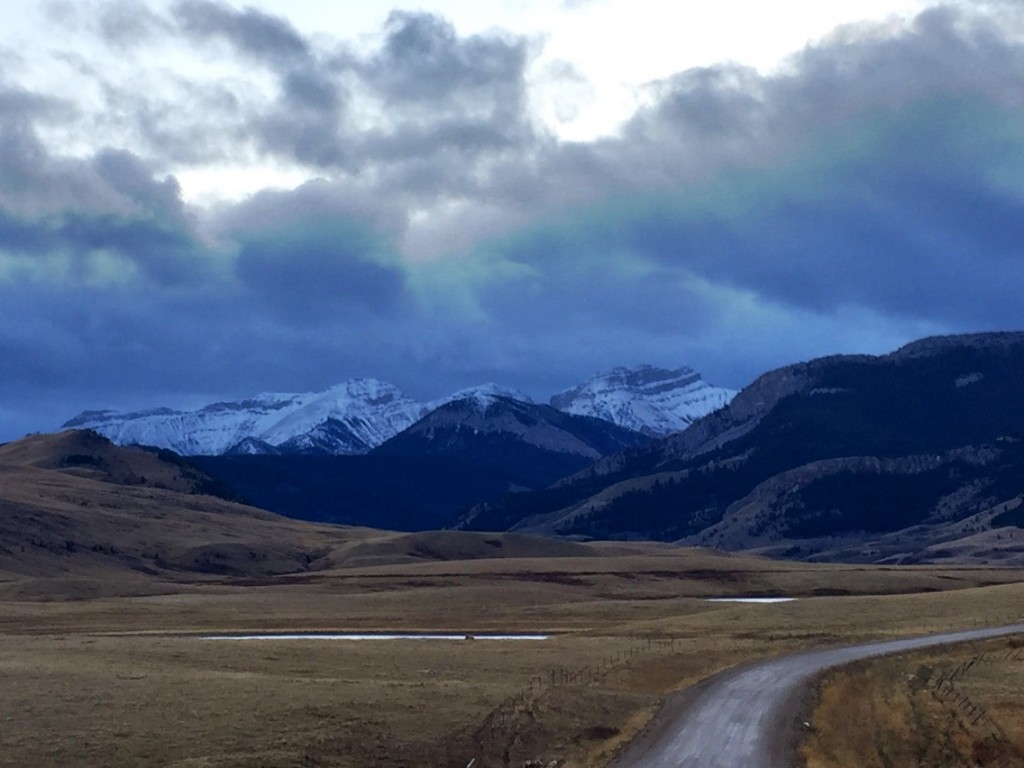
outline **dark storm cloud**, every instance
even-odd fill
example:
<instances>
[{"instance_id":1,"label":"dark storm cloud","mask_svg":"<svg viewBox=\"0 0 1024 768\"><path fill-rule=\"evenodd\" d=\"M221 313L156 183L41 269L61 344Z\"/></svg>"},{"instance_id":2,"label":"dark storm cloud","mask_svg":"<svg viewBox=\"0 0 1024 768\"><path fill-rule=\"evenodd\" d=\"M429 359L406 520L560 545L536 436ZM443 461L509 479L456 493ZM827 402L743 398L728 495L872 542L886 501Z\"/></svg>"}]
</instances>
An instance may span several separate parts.
<instances>
[{"instance_id":1,"label":"dark storm cloud","mask_svg":"<svg viewBox=\"0 0 1024 768\"><path fill-rule=\"evenodd\" d=\"M39 197L38 178L41 163L47 159L45 150L37 140L34 129L35 124L43 122L62 109L60 102L16 88L11 88L0 85L0 203L4 208L21 209L32 207L35 199Z\"/></svg>"},{"instance_id":2,"label":"dark storm cloud","mask_svg":"<svg viewBox=\"0 0 1024 768\"><path fill-rule=\"evenodd\" d=\"M928 9L899 33L867 24L851 27L793 57L778 73L766 76L737 64L723 64L680 72L648 87L654 105L641 111L624 127L622 140L588 145L588 153L576 151L576 159L597 160L599 167L590 171L615 177L629 187L696 183L725 169L767 164L804 152L808 144L822 142L830 131L841 135L847 122L882 115L925 100L968 95L998 105L1021 104L1021 49L1016 37L1001 31L1001 17L949 8ZM560 170L567 160L558 159Z\"/></svg>"},{"instance_id":3,"label":"dark storm cloud","mask_svg":"<svg viewBox=\"0 0 1024 768\"><path fill-rule=\"evenodd\" d=\"M533 138L525 96L525 71L528 59L525 39L502 35L457 36L451 24L432 14L396 12L388 19L378 50L362 56L343 48L325 49L316 46L283 20L252 10L238 11L225 4L203 0L182 0L172 8L183 35L196 42L225 41L239 54L264 66L275 79L277 93L269 103L238 94L239 109L247 115L250 135L265 152L318 168L351 171L377 166L390 167L392 177L401 178L402 170L393 166L409 158L417 165L431 155L450 163L453 152L463 164L515 145L520 148ZM371 104L377 102L386 117L372 128L356 127L351 122L352 88Z\"/></svg>"},{"instance_id":4,"label":"dark storm cloud","mask_svg":"<svg viewBox=\"0 0 1024 768\"><path fill-rule=\"evenodd\" d=\"M0 253L34 260L59 255L69 274L85 280L90 274L90 264L100 252L115 255L159 281L180 282L200 265L198 240L181 202L178 184L172 177L158 181L136 156L121 150L103 150L87 160L51 157L27 124L18 122L11 128L0 115Z\"/></svg>"},{"instance_id":5,"label":"dark storm cloud","mask_svg":"<svg viewBox=\"0 0 1024 768\"><path fill-rule=\"evenodd\" d=\"M86 405L121 405L144 391L178 399L188 393L231 391L241 376L268 388L289 389L297 376L311 387L333 382L339 359L368 375L375 373L368 359L384 352L400 360L403 343L394 330L406 313L405 280L384 230L401 224L330 195L323 185L312 184L291 193L265 193L227 211L209 237L201 235L172 178L156 179L138 158L122 151L104 151L82 161L52 157L36 143L32 174L22 177L23 194L35 186L34 201L52 189L55 177L86 200L72 209L65 198L25 206L27 213L0 206L0 301L6 319L0 331L0 351L11 364L0 378L0 428L8 438L32 427L51 430Z\"/></svg>"},{"instance_id":6,"label":"dark storm cloud","mask_svg":"<svg viewBox=\"0 0 1024 768\"><path fill-rule=\"evenodd\" d=\"M348 317L354 304L359 311L384 312L395 304L402 291L402 276L397 269L385 267L366 258L367 252L373 249L365 233L337 228L328 233L305 232L291 236L242 241L238 259L237 274L266 305L266 310L292 324L335 323Z\"/></svg>"},{"instance_id":7,"label":"dark storm cloud","mask_svg":"<svg viewBox=\"0 0 1024 768\"><path fill-rule=\"evenodd\" d=\"M110 149L71 159L46 148L33 127L74 121L65 103L15 88L0 91L0 351L26 363L22 374L0 377L0 399L13 403L34 380L91 392L246 395L261 389L310 389L357 374L392 379L421 398L492 378L543 394L614 364L695 364L718 383L741 386L768 367L834 351L883 351L923 333L1019 327L1024 228L1024 52L998 6L927 11L906 28L851 27L804 51L771 76L733 64L689 70L650 86L649 103L614 138L562 144L534 129L524 89L529 56L524 40L500 34L460 38L448 23L428 14L395 13L368 54L306 38L281 19L215 2L177 2L166 25L122 35L177 34L208 51L254 64L260 81L179 82L172 98L120 89L110 111L130 115L150 141L151 157ZM326 178L289 191L263 192L243 202L204 211L189 208L159 162L250 156L255 150L283 163L297 160ZM73 410L119 402L80 396Z\"/></svg>"},{"instance_id":8,"label":"dark storm cloud","mask_svg":"<svg viewBox=\"0 0 1024 768\"><path fill-rule=\"evenodd\" d=\"M255 102L244 94L236 94L235 101L248 122L249 134L266 153L283 155L315 167L343 167L351 161L347 150L344 123L349 96L338 74L302 35L283 19L252 9L236 10L224 3L207 0L181 0L172 7L174 16L185 36L197 41L225 41L239 54L266 67L275 77L278 92L270 103Z\"/></svg>"},{"instance_id":9,"label":"dark storm cloud","mask_svg":"<svg viewBox=\"0 0 1024 768\"><path fill-rule=\"evenodd\" d=\"M1000 119L981 105L967 104L951 109L945 104L922 115L905 117L900 131L891 131L884 144L852 167L826 168L762 204L761 215L730 222L733 232L744 238L739 248L710 268L723 280L733 280L792 305L822 312L843 304L870 306L885 314L937 318L959 325L1012 326L1017 323L1020 291L1024 289L1024 275L1019 268L1024 231L1024 203L1018 193L995 185L986 176L1024 152L1024 140L1005 146L993 146L980 137L984 124ZM928 123L907 131L920 118ZM967 173L959 167L967 161L973 166Z\"/></svg>"},{"instance_id":10,"label":"dark storm cloud","mask_svg":"<svg viewBox=\"0 0 1024 768\"><path fill-rule=\"evenodd\" d=\"M394 250L383 230L401 231L402 218L358 201L349 204L328 185L313 183L291 193L265 193L227 211L208 235L202 234L197 214L185 207L177 181L172 177L159 178L143 160L124 150L101 150L89 158L73 159L52 155L30 129L35 100L20 96L7 100L14 127L0 136L0 293L19 292L23 286L4 279L9 273L34 283L36 292L69 292L64 306L84 306L95 323L103 324L113 310L127 307L144 316L122 326L138 334L151 330L154 352L162 347L156 328L182 316L170 307L184 293L211 297L232 308L236 323L260 315L285 325L312 322L359 322L361 314L391 312L402 294L404 283ZM89 327L72 321L64 330L71 338ZM190 321L211 314L202 305L190 307ZM68 316L51 312L44 324L70 322ZM22 300L3 304L11 312L33 306ZM101 351L109 347L90 335L84 345ZM26 316L22 331L33 333L33 320Z\"/></svg>"},{"instance_id":11,"label":"dark storm cloud","mask_svg":"<svg viewBox=\"0 0 1024 768\"><path fill-rule=\"evenodd\" d=\"M372 151L374 160L384 163L408 161L414 164L426 158L448 162L470 162L477 156L490 150L497 150L519 147L514 137L510 136L506 126L500 126L489 120L478 120L457 119L448 121L441 120L426 126L404 125L391 132L383 132L368 135L363 146ZM441 173L442 169L431 165L430 172Z\"/></svg>"},{"instance_id":12,"label":"dark storm cloud","mask_svg":"<svg viewBox=\"0 0 1024 768\"><path fill-rule=\"evenodd\" d=\"M642 138L645 130L654 132L654 136L663 137L658 128L684 129L690 139L720 141L739 137L747 140L755 138L761 122L764 97L761 78L755 70L735 64L723 64L682 72L656 88L659 98L651 120L637 119L628 127Z\"/></svg>"},{"instance_id":13,"label":"dark storm cloud","mask_svg":"<svg viewBox=\"0 0 1024 768\"><path fill-rule=\"evenodd\" d=\"M141 0L116 0L98 8L97 22L102 39L113 45L124 48L135 46L151 40L166 32L168 26L166 20L146 6Z\"/></svg>"},{"instance_id":14,"label":"dark storm cloud","mask_svg":"<svg viewBox=\"0 0 1024 768\"><path fill-rule=\"evenodd\" d=\"M529 275L534 301L562 319L574 305L559 288L562 263L578 264L578 284L600 286L613 279L627 296L658 274L664 287L662 301L644 293L631 324L656 334L660 329L646 317L645 307L667 305L675 294L682 309L693 303L679 285L703 286L709 295L731 292L794 312L826 319L851 306L902 323L930 324L941 328L1017 327L1024 272L1019 268L1024 238L1024 190L1019 173L1024 167L1024 49L990 21L946 8L923 13L903 35L880 35L866 28L850 31L793 59L784 73L767 77L730 64L681 73L656 86L657 102L627 124L622 140L560 149L543 177L609 197L606 202L554 217L539 230L552 236L519 235L496 249L498 259ZM637 272L593 270L595 264L616 262L638 266ZM559 192L538 179L533 185L536 200Z\"/></svg>"},{"instance_id":15,"label":"dark storm cloud","mask_svg":"<svg viewBox=\"0 0 1024 768\"><path fill-rule=\"evenodd\" d=\"M352 157L346 146L343 125L345 98L337 83L319 71L288 71L280 80L281 93L275 104L256 118L254 128L264 148L274 154L285 155L304 164L320 168L343 167L351 164Z\"/></svg>"},{"instance_id":16,"label":"dark storm cloud","mask_svg":"<svg viewBox=\"0 0 1024 768\"><path fill-rule=\"evenodd\" d=\"M223 84L201 84L179 79L175 84L180 99L172 104L164 98L151 98L144 94L123 92L109 87L105 89L105 102L110 113L130 115L133 129L144 141L153 154L163 160L191 166L232 159L240 147L247 147L252 141L250 119L239 97L230 86Z\"/></svg>"},{"instance_id":17,"label":"dark storm cloud","mask_svg":"<svg viewBox=\"0 0 1024 768\"><path fill-rule=\"evenodd\" d=\"M362 80L376 91L394 117L392 129L368 136L361 146L366 154L383 162L456 154L462 166L512 146L521 151L529 148L534 139L527 112L524 74L529 60L525 39L501 35L459 37L449 22L428 13L393 12L389 18L380 50L367 60L354 65Z\"/></svg>"},{"instance_id":18,"label":"dark storm cloud","mask_svg":"<svg viewBox=\"0 0 1024 768\"><path fill-rule=\"evenodd\" d=\"M278 66L287 65L311 57L311 51L305 39L287 21L252 8L237 11L225 3L208 0L180 0L173 5L174 16L186 32L201 38L220 38L226 40L240 52L257 60Z\"/></svg>"},{"instance_id":19,"label":"dark storm cloud","mask_svg":"<svg viewBox=\"0 0 1024 768\"><path fill-rule=\"evenodd\" d=\"M531 57L526 38L500 33L459 36L449 22L428 13L394 12L370 50L357 51L323 37L306 36L281 17L215 0L177 0L160 14L134 0L116 0L85 9L65 4L58 16L68 32L88 31L130 65L134 60L141 76L118 79L80 53L62 53L63 63L94 84L104 99L103 109L81 116L84 128L97 137L132 135L143 143L135 149L166 167L221 162L248 162L256 158L284 164L298 164L330 175L363 174L379 179L379 194L390 197L426 194L463 195L480 191L482 181L499 172L495 164L515 162L536 151L540 140L529 112L525 74ZM151 57L150 50L171 52L182 45L230 71L240 63L246 72L209 79L175 70L174 58Z\"/></svg>"},{"instance_id":20,"label":"dark storm cloud","mask_svg":"<svg viewBox=\"0 0 1024 768\"><path fill-rule=\"evenodd\" d=\"M395 315L404 297L404 275L393 245L382 230L389 223L381 219L381 210L370 214L348 206L343 198L333 197L331 185L313 182L291 192L265 192L236 207L220 224L221 232L239 245L235 273L257 302L286 323L299 325L346 323L365 314Z\"/></svg>"},{"instance_id":21,"label":"dark storm cloud","mask_svg":"<svg viewBox=\"0 0 1024 768\"><path fill-rule=\"evenodd\" d=\"M527 60L526 42L521 38L497 36L473 36L459 39L452 24L437 16L426 13L392 12L385 27L386 36L381 50L361 67L365 77L379 89L390 103L422 102L436 107L438 103L482 99L485 108L517 114L524 95L523 74Z\"/></svg>"},{"instance_id":22,"label":"dark storm cloud","mask_svg":"<svg viewBox=\"0 0 1024 768\"><path fill-rule=\"evenodd\" d=\"M35 93L0 83L0 125L7 127L30 124L39 121L68 116L71 110L69 104L63 100Z\"/></svg>"},{"instance_id":23,"label":"dark storm cloud","mask_svg":"<svg viewBox=\"0 0 1024 768\"><path fill-rule=\"evenodd\" d=\"M157 218L171 220L179 224L185 224L185 214L180 195L180 188L175 178L169 177L162 180L155 180L151 170L132 153L120 150L104 150L96 155L92 165L98 177L110 185L110 187L131 200L140 211Z\"/></svg>"}]
</instances>

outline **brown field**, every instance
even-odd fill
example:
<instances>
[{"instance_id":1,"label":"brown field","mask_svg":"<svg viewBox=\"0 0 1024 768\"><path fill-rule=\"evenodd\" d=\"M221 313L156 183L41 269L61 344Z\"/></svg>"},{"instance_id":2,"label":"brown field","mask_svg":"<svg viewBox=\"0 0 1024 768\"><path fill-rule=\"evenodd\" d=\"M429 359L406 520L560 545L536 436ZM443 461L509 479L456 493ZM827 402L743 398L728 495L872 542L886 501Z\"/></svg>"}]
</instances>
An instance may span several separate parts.
<instances>
[{"instance_id":1,"label":"brown field","mask_svg":"<svg viewBox=\"0 0 1024 768\"><path fill-rule=\"evenodd\" d=\"M737 663L797 649L939 631L1019 622L1024 601L1024 571L987 565L907 568L790 563L653 544L584 544L503 534L440 533L404 534L301 523L216 498L189 493L202 478L139 451L117 448L91 434L70 432L0 447L0 766L236 768L309 767L390 768L523 766L526 761L590 768L606 765L618 746L644 726L666 694ZM260 630L507 632L549 632L548 641L437 640L293 641L213 641L201 634ZM800 597L797 602L769 605L710 604L705 598L744 595ZM998 701L976 694L997 713L1021 704L1013 689ZM815 724L825 744L830 690L827 686ZM980 669L962 684L984 682Z\"/></svg>"},{"instance_id":2,"label":"brown field","mask_svg":"<svg viewBox=\"0 0 1024 768\"><path fill-rule=\"evenodd\" d=\"M603 766L619 744L640 728L666 693L736 663L798 648L1016 621L1024 604L1024 585L983 586L1022 579L1021 572L986 568L906 569L795 564L660 547L603 545L583 557L459 561L364 567L273 579L154 585L155 594L70 600L57 595L75 580L9 578L0 588L0 656L0 766L458 766L519 766L533 758L568 766ZM265 630L540 631L554 633L548 641L214 641L197 638L196 632ZM705 603L709 595L794 594L804 599L774 606Z\"/></svg>"},{"instance_id":3,"label":"brown field","mask_svg":"<svg viewBox=\"0 0 1024 768\"><path fill-rule=\"evenodd\" d=\"M927 768L966 768L977 766L1008 768L1024 766L1024 639L1018 637L923 651L859 663L830 673L820 682L819 699L811 723L811 736L803 748L807 768L881 768L885 766L921 766Z\"/></svg>"}]
</instances>

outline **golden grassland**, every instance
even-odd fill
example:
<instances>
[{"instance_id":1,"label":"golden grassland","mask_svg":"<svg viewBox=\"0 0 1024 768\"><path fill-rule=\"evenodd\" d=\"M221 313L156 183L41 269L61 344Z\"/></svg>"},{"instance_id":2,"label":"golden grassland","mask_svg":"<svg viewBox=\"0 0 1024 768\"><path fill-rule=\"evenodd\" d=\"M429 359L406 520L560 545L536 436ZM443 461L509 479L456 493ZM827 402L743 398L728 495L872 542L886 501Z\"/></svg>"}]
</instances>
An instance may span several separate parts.
<instances>
[{"instance_id":1,"label":"golden grassland","mask_svg":"<svg viewBox=\"0 0 1024 768\"><path fill-rule=\"evenodd\" d=\"M795 649L1018 621L1024 601L1024 574L1010 570L817 566L659 547L596 545L587 557L485 559L346 568L255 582L154 583L153 594L68 600L58 594L75 580L10 578L0 586L0 766L253 766L467 766L522 766L528 759L584 767L605 765L618 746L641 728L665 694L737 663ZM370 641L212 641L196 634L256 630L359 630L554 633L548 641L434 640ZM707 596L795 594L803 599L775 605L707 603Z\"/></svg>"},{"instance_id":2,"label":"golden grassland","mask_svg":"<svg viewBox=\"0 0 1024 768\"><path fill-rule=\"evenodd\" d=\"M585 768L607 765L619 746L642 729L666 695L737 663L799 649L1022 621L1024 571L983 565L909 568L791 563L648 543L584 544L504 534L436 533L404 534L303 523L207 496L182 493L196 480L186 470L139 451L116 448L93 434L72 432L0 446L0 759L2 767L362 768L522 766L529 761ZM203 639L210 632L302 631L541 632L552 635L545 641L448 640L234 641ZM824 746L830 723L847 717L828 702L832 685L825 687L815 725ZM768 605L709 603L706 598L748 595L800 597L796 602ZM998 714L1024 700L1010 691L998 701L979 689L976 696Z\"/></svg>"},{"instance_id":3,"label":"golden grassland","mask_svg":"<svg viewBox=\"0 0 1024 768\"><path fill-rule=\"evenodd\" d=\"M1018 637L934 649L861 662L830 672L820 681L817 705L811 721L811 734L802 749L807 768L882 768L886 766L920 766L924 768L966 768L977 766L1012 768L1024 764L1024 642Z\"/></svg>"}]
</instances>

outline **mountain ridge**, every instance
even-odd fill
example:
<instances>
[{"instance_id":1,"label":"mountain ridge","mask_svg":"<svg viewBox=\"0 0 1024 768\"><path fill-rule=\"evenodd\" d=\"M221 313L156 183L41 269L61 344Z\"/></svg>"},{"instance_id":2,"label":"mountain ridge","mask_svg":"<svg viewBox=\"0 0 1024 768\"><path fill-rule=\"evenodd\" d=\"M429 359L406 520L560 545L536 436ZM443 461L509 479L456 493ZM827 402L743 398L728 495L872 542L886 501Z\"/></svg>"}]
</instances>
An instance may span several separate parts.
<instances>
[{"instance_id":1,"label":"mountain ridge","mask_svg":"<svg viewBox=\"0 0 1024 768\"><path fill-rule=\"evenodd\" d=\"M642 364L635 368L618 367L597 375L588 381L553 396L550 401L551 406L564 412L600 418L653 437L662 436L683 430L699 418L728 404L737 393L733 390L714 387L704 382L699 373L690 368L670 370Z\"/></svg>"},{"instance_id":2,"label":"mountain ridge","mask_svg":"<svg viewBox=\"0 0 1024 768\"><path fill-rule=\"evenodd\" d=\"M459 524L471 530L503 530L598 538L651 538L731 548L752 545L780 555L795 547L808 557L829 549L828 535L868 538L873 525L885 539L889 523L868 520L869 513L930 530L940 551L940 535L954 538L972 525L979 536L1013 518L1019 498L1024 496L1024 450L1009 449L1024 432L1024 411L1018 395L1024 385L1024 332L924 338L883 356L837 355L786 366L763 374L722 409L700 419L687 430L604 459L538 493L520 495L476 507ZM877 548L891 558L912 558L916 555L889 541ZM801 505L785 507L816 523L799 523L771 507L785 506L793 499L802 499ZM842 557L871 557L847 542ZM964 457L993 455L1001 458L978 463ZM819 540L813 543L794 541L810 531ZM949 510L950 521L935 518L939 507ZM977 516L1005 504L1004 513ZM881 511L864 506L870 498ZM934 456L948 456L936 465Z\"/></svg>"},{"instance_id":3,"label":"mountain ridge","mask_svg":"<svg viewBox=\"0 0 1024 768\"><path fill-rule=\"evenodd\" d=\"M308 393L267 393L236 402L217 402L192 411L180 411L164 408L138 411L123 415L113 411L87 411L65 423L62 428L90 428L121 445L140 444L170 449L182 455L217 455L227 453L248 438L276 447L299 450L328 445L336 453L363 453L410 425L421 415L421 406L408 398L395 386L373 379L354 379L324 390Z\"/></svg>"},{"instance_id":4,"label":"mountain ridge","mask_svg":"<svg viewBox=\"0 0 1024 768\"><path fill-rule=\"evenodd\" d=\"M508 398L535 406L531 397L520 391L497 383L477 385L425 403L414 402L393 385L373 379L353 379L321 391L306 393L267 393L235 402L216 402L190 412L161 407L124 413L110 410L87 410L64 423L62 429L89 428L122 445L140 444L169 449L183 455L210 455L298 453L302 454L359 455L372 451L435 410L457 400L471 400L484 410L496 398ZM555 395L554 401L569 392L593 391L596 382L604 382L601 397L615 399L619 411L602 410L578 397L564 399L563 412L598 418L648 435L665 434L683 426L731 398L732 391L709 386L690 368L669 371L642 365L634 369L618 368L611 371L622 380L618 390L608 385L608 374L601 374L571 390ZM631 378L653 375L661 382L654 393L630 385Z\"/></svg>"},{"instance_id":5,"label":"mountain ridge","mask_svg":"<svg viewBox=\"0 0 1024 768\"><path fill-rule=\"evenodd\" d=\"M528 403L498 394L491 388L441 405L395 437L363 455L350 456L281 454L196 457L192 460L253 504L287 515L314 520L410 530L448 527L460 513L481 501L500 498L506 493L540 489L610 453L649 440L645 435L590 417L563 413L545 404Z\"/></svg>"}]
</instances>

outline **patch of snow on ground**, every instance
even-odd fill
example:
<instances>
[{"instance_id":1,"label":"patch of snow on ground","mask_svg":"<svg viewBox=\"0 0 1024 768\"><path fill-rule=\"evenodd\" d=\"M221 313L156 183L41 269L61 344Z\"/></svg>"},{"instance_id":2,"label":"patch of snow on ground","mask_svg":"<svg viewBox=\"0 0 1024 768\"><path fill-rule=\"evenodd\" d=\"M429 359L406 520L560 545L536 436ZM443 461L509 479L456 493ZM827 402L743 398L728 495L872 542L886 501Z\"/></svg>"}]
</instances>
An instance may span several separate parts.
<instances>
[{"instance_id":1,"label":"patch of snow on ground","mask_svg":"<svg viewBox=\"0 0 1024 768\"><path fill-rule=\"evenodd\" d=\"M312 633L270 633L266 634L236 635L221 635L205 636L201 639L212 640L505 640L547 640L549 635L505 635L483 634L354 634L350 633L334 634Z\"/></svg>"},{"instance_id":2,"label":"patch of snow on ground","mask_svg":"<svg viewBox=\"0 0 1024 768\"><path fill-rule=\"evenodd\" d=\"M791 602L797 598L785 597L735 597L733 598L712 598L707 600L707 602L724 603L769 604Z\"/></svg>"}]
</instances>

